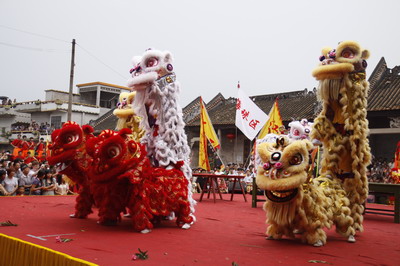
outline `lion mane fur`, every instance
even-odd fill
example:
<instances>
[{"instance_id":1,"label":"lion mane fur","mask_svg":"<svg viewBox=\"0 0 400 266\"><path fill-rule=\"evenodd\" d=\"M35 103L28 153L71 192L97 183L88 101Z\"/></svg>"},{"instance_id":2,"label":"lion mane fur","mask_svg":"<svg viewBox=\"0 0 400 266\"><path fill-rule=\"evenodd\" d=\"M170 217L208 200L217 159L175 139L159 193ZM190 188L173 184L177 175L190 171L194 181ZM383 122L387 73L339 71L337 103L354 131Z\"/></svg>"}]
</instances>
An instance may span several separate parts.
<instances>
[{"instance_id":1,"label":"lion mane fur","mask_svg":"<svg viewBox=\"0 0 400 266\"><path fill-rule=\"evenodd\" d=\"M338 179L350 201L351 215L354 220L354 229L363 232L363 218L362 214L364 210L363 204L368 196L368 183L366 175L366 168L370 163L371 158L370 149L367 137L368 133L368 122L366 118L367 98L369 86L365 76L366 60L369 56L369 50L363 50L357 42L351 41L340 42L336 49L323 48L321 64L313 72L313 76L319 81L318 94L319 100L322 104L322 110L315 120L311 137L322 142L323 146L323 154L321 164L321 175L334 179ZM345 172L351 178L343 178Z\"/></svg>"}]
</instances>

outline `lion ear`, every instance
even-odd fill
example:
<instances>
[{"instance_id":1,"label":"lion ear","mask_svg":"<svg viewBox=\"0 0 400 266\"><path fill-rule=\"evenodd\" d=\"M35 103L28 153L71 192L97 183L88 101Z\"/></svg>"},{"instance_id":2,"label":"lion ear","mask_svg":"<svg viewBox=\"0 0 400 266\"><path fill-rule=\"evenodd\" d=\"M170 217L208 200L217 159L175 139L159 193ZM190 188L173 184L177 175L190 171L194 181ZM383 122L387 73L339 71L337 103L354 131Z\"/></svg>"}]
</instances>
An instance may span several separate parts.
<instances>
[{"instance_id":1,"label":"lion ear","mask_svg":"<svg viewBox=\"0 0 400 266\"><path fill-rule=\"evenodd\" d=\"M128 135L132 134L132 130L128 128L124 128L122 129L118 132L118 136L119 135L124 138L127 138L128 136Z\"/></svg>"},{"instance_id":2,"label":"lion ear","mask_svg":"<svg viewBox=\"0 0 400 266\"><path fill-rule=\"evenodd\" d=\"M314 149L314 145L308 140L306 140L306 139L301 141L305 142L307 151L312 151Z\"/></svg>"},{"instance_id":3,"label":"lion ear","mask_svg":"<svg viewBox=\"0 0 400 266\"><path fill-rule=\"evenodd\" d=\"M169 51L164 51L164 61L167 62L172 63L173 60L172 55Z\"/></svg>"},{"instance_id":4,"label":"lion ear","mask_svg":"<svg viewBox=\"0 0 400 266\"><path fill-rule=\"evenodd\" d=\"M369 50L363 50L361 55L362 59L368 59L370 57L370 53Z\"/></svg>"},{"instance_id":5,"label":"lion ear","mask_svg":"<svg viewBox=\"0 0 400 266\"><path fill-rule=\"evenodd\" d=\"M82 128L83 132L87 135L88 135L94 132L94 130L92 126L88 125L83 125Z\"/></svg>"},{"instance_id":6,"label":"lion ear","mask_svg":"<svg viewBox=\"0 0 400 266\"><path fill-rule=\"evenodd\" d=\"M59 135L61 131L61 129L56 129L52 132L51 136L52 142L56 142L55 141Z\"/></svg>"}]
</instances>

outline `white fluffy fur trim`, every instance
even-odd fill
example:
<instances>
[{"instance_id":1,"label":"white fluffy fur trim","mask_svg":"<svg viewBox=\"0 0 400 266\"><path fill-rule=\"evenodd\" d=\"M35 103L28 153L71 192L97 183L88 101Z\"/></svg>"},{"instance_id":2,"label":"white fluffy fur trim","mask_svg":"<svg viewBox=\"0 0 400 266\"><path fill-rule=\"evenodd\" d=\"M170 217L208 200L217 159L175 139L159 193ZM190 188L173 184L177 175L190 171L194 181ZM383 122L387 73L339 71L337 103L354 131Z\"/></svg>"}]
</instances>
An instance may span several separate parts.
<instances>
[{"instance_id":1,"label":"white fluffy fur trim","mask_svg":"<svg viewBox=\"0 0 400 266\"><path fill-rule=\"evenodd\" d=\"M142 57L140 56L134 56L132 59L132 63L134 67L139 63L141 62Z\"/></svg>"}]
</instances>

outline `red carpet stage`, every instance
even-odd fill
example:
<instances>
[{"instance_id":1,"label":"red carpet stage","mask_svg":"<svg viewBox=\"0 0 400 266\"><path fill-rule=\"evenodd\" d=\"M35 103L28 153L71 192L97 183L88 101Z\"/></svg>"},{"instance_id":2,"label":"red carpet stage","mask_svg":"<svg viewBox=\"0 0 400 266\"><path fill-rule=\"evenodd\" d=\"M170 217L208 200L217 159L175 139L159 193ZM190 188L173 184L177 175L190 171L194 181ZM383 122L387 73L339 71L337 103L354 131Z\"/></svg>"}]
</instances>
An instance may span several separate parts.
<instances>
[{"instance_id":1,"label":"red carpet stage","mask_svg":"<svg viewBox=\"0 0 400 266\"><path fill-rule=\"evenodd\" d=\"M366 214L364 223L365 231L357 237L357 243L351 244L335 233L333 229L328 232L328 241L326 246L317 248L303 244L298 240L265 240L265 215L260 202L258 209L251 208L251 199L246 203L239 195L235 195L234 201L219 200L215 203L210 199L205 199L197 204L196 212L197 222L190 230L177 229L174 222L164 221L149 234L143 234L132 231L129 218L123 218L121 223L113 227L105 227L96 224L97 214L92 214L85 220L67 218L74 209L75 196L41 196L19 197L0 197L0 223L9 220L19 226L0 227L0 233L52 249L100 265L230 265L234 262L240 265L308 265L312 262L326 263L337 265L400 265L400 224L393 223L393 217ZM148 252L149 258L145 261L131 261L132 256L139 248ZM56 243L56 236L73 239L70 243ZM195 194L195 199L199 199L199 194ZM223 195L225 200L231 195Z\"/></svg>"}]
</instances>

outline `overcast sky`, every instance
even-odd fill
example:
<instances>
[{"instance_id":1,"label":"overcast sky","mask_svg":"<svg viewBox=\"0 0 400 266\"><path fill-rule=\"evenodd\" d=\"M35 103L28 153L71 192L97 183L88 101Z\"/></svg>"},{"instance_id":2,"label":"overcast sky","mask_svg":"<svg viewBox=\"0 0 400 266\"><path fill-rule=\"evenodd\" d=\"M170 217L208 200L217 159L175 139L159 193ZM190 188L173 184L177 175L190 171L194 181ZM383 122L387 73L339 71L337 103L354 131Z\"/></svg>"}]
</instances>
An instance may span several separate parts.
<instances>
[{"instance_id":1,"label":"overcast sky","mask_svg":"<svg viewBox=\"0 0 400 266\"><path fill-rule=\"evenodd\" d=\"M355 40L371 52L368 70L369 75L383 55L390 68L400 64L400 15L400 1L324 1L320 0L286 1L221 0L183 1L170 0L150 1L118 0L70 0L66 1L50 0L0 0L0 69L1 77L0 94L21 101L44 99L46 89L52 89L68 91L71 54L71 42L74 37L77 43L74 85L84 83L99 81L125 86L128 78L132 55L140 55L149 47L172 52L175 59L174 69L181 84L180 103L184 106L200 95L208 103L219 91L226 97L237 97L237 83L240 79L241 87L249 96L315 88L317 82L311 77L311 72L318 62L321 48L325 46L336 46L339 41Z\"/></svg>"}]
</instances>

